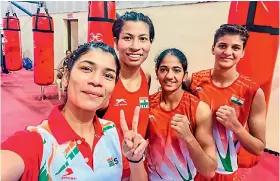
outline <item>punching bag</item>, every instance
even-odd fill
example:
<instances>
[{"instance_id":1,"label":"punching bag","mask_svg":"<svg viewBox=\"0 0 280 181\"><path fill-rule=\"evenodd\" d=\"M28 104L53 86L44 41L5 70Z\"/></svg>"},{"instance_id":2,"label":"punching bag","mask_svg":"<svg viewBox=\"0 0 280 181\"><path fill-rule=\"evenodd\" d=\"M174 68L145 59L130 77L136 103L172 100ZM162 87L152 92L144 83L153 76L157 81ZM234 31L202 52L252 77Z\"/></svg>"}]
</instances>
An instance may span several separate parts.
<instances>
[{"instance_id":1,"label":"punching bag","mask_svg":"<svg viewBox=\"0 0 280 181\"><path fill-rule=\"evenodd\" d=\"M52 17L50 17L46 9L46 13L38 13L40 12L40 8L38 8L37 13L32 16L33 31L34 51L34 82L39 85L49 85L53 83L54 79L54 30L53 21Z\"/></svg>"},{"instance_id":2,"label":"punching bag","mask_svg":"<svg viewBox=\"0 0 280 181\"><path fill-rule=\"evenodd\" d=\"M273 74L276 62L279 45L279 1L240 1L236 2L231 2L228 20L228 23L241 25L245 27L250 32L250 36L247 42L245 49L245 54L238 64L237 67L238 72L249 77L254 81L258 83L264 92L266 101L266 108L268 108L271 90ZM252 167L258 163L261 158L252 154L248 152L241 146L239 150L238 157L238 166L241 168L247 168Z\"/></svg>"},{"instance_id":3,"label":"punching bag","mask_svg":"<svg viewBox=\"0 0 280 181\"><path fill-rule=\"evenodd\" d=\"M114 40L112 31L112 27L114 22L116 18L116 7L115 2L111 1L89 1L88 18L88 42L92 41L97 42L103 42L112 47L114 47Z\"/></svg>"},{"instance_id":4,"label":"punching bag","mask_svg":"<svg viewBox=\"0 0 280 181\"><path fill-rule=\"evenodd\" d=\"M22 54L21 50L20 23L18 17L17 19L16 13L13 13L13 16L10 16L8 11L3 19L3 23L4 41L4 46L6 66L8 70L12 71L16 71L22 69Z\"/></svg>"}]
</instances>

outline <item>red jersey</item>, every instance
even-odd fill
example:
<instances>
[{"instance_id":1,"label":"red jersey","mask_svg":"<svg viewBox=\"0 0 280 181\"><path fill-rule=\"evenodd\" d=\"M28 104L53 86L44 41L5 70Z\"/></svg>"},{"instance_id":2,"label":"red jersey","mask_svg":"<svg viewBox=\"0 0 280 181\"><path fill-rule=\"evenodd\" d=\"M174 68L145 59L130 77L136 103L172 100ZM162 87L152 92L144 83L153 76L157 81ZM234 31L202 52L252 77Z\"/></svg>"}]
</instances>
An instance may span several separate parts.
<instances>
[{"instance_id":1,"label":"red jersey","mask_svg":"<svg viewBox=\"0 0 280 181\"><path fill-rule=\"evenodd\" d=\"M203 70L192 75L191 92L197 96L203 101L210 105L213 115L213 133L215 140L217 149L218 161L218 166L217 173L225 174L229 174L234 172L238 169L237 162L237 153L239 149L240 145L235 138L231 130L226 130L224 126L217 121L215 117L216 113L215 113L219 108L221 106L227 105L235 108L236 113L238 119L243 126L248 130L247 122L250 113L251 107L252 102L257 91L259 87L256 83L252 81L247 77L240 75L229 87L220 88L214 85L211 78L211 69L207 70Z\"/></svg>"},{"instance_id":2,"label":"red jersey","mask_svg":"<svg viewBox=\"0 0 280 181\"><path fill-rule=\"evenodd\" d=\"M146 152L147 156L149 177L150 180L192 180L196 174L196 169L189 155L187 147L185 143L182 139L178 138L176 131L171 128L171 121L172 117L176 114L186 115L190 122L190 129L194 135L196 125L195 121L197 108L200 100L196 97L187 92L184 92L179 104L175 109L171 111L167 111L163 110L160 106L161 92L157 92L149 97L150 103L150 119L147 134L149 140L149 144Z\"/></svg>"},{"instance_id":3,"label":"red jersey","mask_svg":"<svg viewBox=\"0 0 280 181\"><path fill-rule=\"evenodd\" d=\"M143 138L145 138L149 117L149 99L148 101L149 91L148 85L145 74L140 68L140 72L141 78L142 78L140 87L137 91L133 92L129 92L124 86L121 80L122 79L119 79L115 87L109 102L109 105L107 110L103 118L104 119L109 120L114 122L117 128L121 130L120 123L120 110L123 110L125 114L125 118L129 129L132 129L132 121L134 113L136 106L140 106L140 111L138 127L138 133L142 135Z\"/></svg>"}]
</instances>

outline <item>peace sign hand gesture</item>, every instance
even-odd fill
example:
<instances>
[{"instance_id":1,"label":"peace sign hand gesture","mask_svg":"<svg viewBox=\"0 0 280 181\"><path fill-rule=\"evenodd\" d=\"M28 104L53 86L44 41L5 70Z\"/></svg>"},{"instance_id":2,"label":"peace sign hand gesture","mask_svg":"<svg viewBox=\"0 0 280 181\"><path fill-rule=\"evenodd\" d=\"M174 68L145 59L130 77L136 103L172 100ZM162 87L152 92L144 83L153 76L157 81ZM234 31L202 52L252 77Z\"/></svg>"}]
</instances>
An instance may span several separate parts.
<instances>
[{"instance_id":1,"label":"peace sign hand gesture","mask_svg":"<svg viewBox=\"0 0 280 181\"><path fill-rule=\"evenodd\" d=\"M141 135L137 133L138 122L139 118L140 107L138 105L135 109L132 122L132 130L129 130L125 119L125 115L123 110L120 111L120 120L121 128L123 133L124 139L122 146L123 153L126 157L128 159L132 161L139 161L142 157L146 147L147 147L148 143Z\"/></svg>"}]
</instances>

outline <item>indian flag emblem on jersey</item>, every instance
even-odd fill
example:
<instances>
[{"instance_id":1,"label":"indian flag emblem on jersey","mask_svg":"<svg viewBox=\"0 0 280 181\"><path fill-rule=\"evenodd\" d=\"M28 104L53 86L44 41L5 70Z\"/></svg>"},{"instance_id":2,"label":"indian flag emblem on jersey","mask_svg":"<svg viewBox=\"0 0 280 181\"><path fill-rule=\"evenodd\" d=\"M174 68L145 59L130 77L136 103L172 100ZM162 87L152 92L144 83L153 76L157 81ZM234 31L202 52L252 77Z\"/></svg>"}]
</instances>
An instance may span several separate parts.
<instances>
[{"instance_id":1,"label":"indian flag emblem on jersey","mask_svg":"<svg viewBox=\"0 0 280 181\"><path fill-rule=\"evenodd\" d=\"M149 102L148 97L141 97L139 98L140 108L149 108Z\"/></svg>"},{"instance_id":2,"label":"indian flag emblem on jersey","mask_svg":"<svg viewBox=\"0 0 280 181\"><path fill-rule=\"evenodd\" d=\"M239 106L242 106L244 103L245 99L237 96L233 94L231 98L231 102Z\"/></svg>"},{"instance_id":3,"label":"indian flag emblem on jersey","mask_svg":"<svg viewBox=\"0 0 280 181\"><path fill-rule=\"evenodd\" d=\"M115 127L114 123L110 122L107 123L103 125L102 126L102 131L105 132L109 130L110 129L114 128Z\"/></svg>"}]
</instances>

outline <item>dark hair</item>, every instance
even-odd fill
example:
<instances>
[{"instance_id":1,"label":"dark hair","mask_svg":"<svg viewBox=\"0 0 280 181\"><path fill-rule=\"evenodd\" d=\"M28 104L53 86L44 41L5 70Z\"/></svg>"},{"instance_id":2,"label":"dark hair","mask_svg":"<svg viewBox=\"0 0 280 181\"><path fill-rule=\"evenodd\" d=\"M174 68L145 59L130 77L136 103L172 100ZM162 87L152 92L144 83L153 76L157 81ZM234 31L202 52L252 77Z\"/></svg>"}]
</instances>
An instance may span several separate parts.
<instances>
[{"instance_id":1,"label":"dark hair","mask_svg":"<svg viewBox=\"0 0 280 181\"><path fill-rule=\"evenodd\" d=\"M72 51L68 49L68 51L67 49L65 53L67 54L67 52L71 52L72 54Z\"/></svg>"},{"instance_id":2,"label":"dark hair","mask_svg":"<svg viewBox=\"0 0 280 181\"><path fill-rule=\"evenodd\" d=\"M106 44L102 42L89 42L82 45L79 45L77 50L74 50L67 62L67 69L69 74L70 74L75 62L83 55L89 52L89 51L99 49L103 51L103 52L110 53L114 58L116 65L116 78L115 82L117 82L119 75L120 69L120 65L119 60L114 49ZM65 97L64 102L63 104L65 105L67 101L67 87L65 90Z\"/></svg>"},{"instance_id":3,"label":"dark hair","mask_svg":"<svg viewBox=\"0 0 280 181\"><path fill-rule=\"evenodd\" d=\"M156 71L157 71L161 63L165 56L169 54L177 57L182 65L184 72L186 72L188 67L188 62L186 57L183 52L182 52L179 50L175 48L171 48L167 49L163 51L156 57L155 62L155 67Z\"/></svg>"},{"instance_id":4,"label":"dark hair","mask_svg":"<svg viewBox=\"0 0 280 181\"><path fill-rule=\"evenodd\" d=\"M119 60L114 49L106 44L101 42L89 42L79 46L77 50L73 51L73 52L69 58L67 62L67 66L69 73L70 73L72 69L75 62L83 55L87 53L92 50L99 49L103 51L103 52L110 53L114 58L116 65L116 82L117 82L120 70L120 65Z\"/></svg>"},{"instance_id":5,"label":"dark hair","mask_svg":"<svg viewBox=\"0 0 280 181\"><path fill-rule=\"evenodd\" d=\"M177 57L181 64L185 74L187 71L188 66L188 62L186 57L183 52L175 48L170 48L168 49L167 49L162 52L156 57L155 62L155 68L156 72L157 72L159 68L161 63L165 56L169 54ZM183 82L182 87L185 90L187 90L184 83Z\"/></svg>"},{"instance_id":6,"label":"dark hair","mask_svg":"<svg viewBox=\"0 0 280 181\"><path fill-rule=\"evenodd\" d=\"M213 45L215 46L219 38L224 36L227 35L239 35L241 39L243 42L243 49L245 48L247 41L249 37L250 36L248 31L242 26L234 24L224 24L220 26L219 29L216 30L214 37L214 41Z\"/></svg>"},{"instance_id":7,"label":"dark hair","mask_svg":"<svg viewBox=\"0 0 280 181\"><path fill-rule=\"evenodd\" d=\"M113 25L112 29L113 35L117 40L119 40L119 36L121 32L123 26L126 21L141 21L148 24L149 26L149 38L151 43L153 42L155 35L154 27L152 21L149 17L144 15L144 14L131 11L132 12L127 12L123 15L116 19L116 20Z\"/></svg>"}]
</instances>

